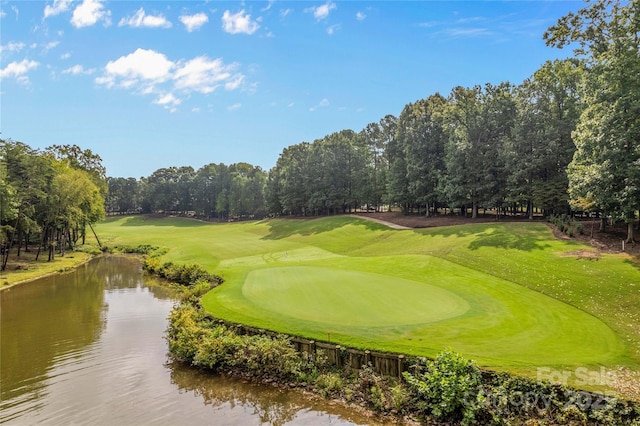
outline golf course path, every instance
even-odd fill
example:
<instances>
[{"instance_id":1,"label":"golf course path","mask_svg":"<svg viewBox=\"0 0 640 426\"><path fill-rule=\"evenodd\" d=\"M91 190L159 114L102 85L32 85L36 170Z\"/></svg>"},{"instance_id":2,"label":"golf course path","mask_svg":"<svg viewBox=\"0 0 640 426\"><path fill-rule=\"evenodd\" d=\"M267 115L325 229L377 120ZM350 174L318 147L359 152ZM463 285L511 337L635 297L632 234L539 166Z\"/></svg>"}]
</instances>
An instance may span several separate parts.
<instances>
[{"instance_id":1,"label":"golf course path","mask_svg":"<svg viewBox=\"0 0 640 426\"><path fill-rule=\"evenodd\" d=\"M412 229L412 228L405 226L400 225L390 222L378 219L364 215L351 214L350 216L353 217L360 218L382 224L394 229L401 230L407 230Z\"/></svg>"}]
</instances>

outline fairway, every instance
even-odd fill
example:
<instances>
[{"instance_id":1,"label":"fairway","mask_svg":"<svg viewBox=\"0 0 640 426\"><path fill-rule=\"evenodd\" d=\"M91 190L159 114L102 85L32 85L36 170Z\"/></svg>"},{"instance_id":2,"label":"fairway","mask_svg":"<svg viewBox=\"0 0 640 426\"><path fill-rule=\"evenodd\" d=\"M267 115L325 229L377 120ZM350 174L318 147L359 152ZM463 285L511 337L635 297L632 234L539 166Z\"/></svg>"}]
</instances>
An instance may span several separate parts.
<instances>
[{"instance_id":1,"label":"fairway","mask_svg":"<svg viewBox=\"0 0 640 426\"><path fill-rule=\"evenodd\" d=\"M431 356L449 347L484 366L534 373L536 367L571 368L579 366L640 369L640 295L640 269L629 257L603 254L595 261L570 257L566 254L591 248L572 241L557 241L543 223L476 224L417 230L395 230L364 220L342 216L305 220L285 219L229 224L211 224L180 218L150 219L139 217L111 219L100 224L97 231L110 244L152 244L169 248L163 259L167 261L197 263L226 279L224 284L203 296L203 306L217 318L359 348Z\"/></svg>"}]
</instances>

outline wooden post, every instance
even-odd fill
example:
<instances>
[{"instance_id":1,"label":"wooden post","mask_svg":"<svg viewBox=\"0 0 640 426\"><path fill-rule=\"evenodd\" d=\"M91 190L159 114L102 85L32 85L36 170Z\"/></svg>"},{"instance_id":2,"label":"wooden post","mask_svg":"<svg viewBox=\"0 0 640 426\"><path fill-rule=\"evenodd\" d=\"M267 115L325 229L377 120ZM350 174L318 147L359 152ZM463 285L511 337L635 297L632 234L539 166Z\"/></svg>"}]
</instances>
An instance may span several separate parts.
<instances>
[{"instance_id":1,"label":"wooden post","mask_svg":"<svg viewBox=\"0 0 640 426\"><path fill-rule=\"evenodd\" d=\"M338 368L342 367L341 362L340 350L341 348L338 344L335 348L335 351L336 365Z\"/></svg>"},{"instance_id":2,"label":"wooden post","mask_svg":"<svg viewBox=\"0 0 640 426\"><path fill-rule=\"evenodd\" d=\"M398 378L401 379L403 378L404 361L404 355L398 355Z\"/></svg>"},{"instance_id":3,"label":"wooden post","mask_svg":"<svg viewBox=\"0 0 640 426\"><path fill-rule=\"evenodd\" d=\"M365 352L365 365L367 366L369 365L371 361L370 352L371 351L367 350Z\"/></svg>"}]
</instances>

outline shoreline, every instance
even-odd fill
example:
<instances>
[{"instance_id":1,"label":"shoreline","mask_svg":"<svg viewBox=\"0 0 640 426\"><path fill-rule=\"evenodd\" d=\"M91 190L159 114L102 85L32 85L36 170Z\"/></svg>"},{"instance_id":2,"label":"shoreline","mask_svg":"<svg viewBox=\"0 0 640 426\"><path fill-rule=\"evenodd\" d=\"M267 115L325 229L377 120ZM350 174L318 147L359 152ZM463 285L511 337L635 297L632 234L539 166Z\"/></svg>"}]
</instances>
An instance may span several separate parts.
<instances>
[{"instance_id":1,"label":"shoreline","mask_svg":"<svg viewBox=\"0 0 640 426\"><path fill-rule=\"evenodd\" d=\"M37 280L43 278L59 274L63 274L79 267L87 263L97 257L99 255L96 255L84 252L70 252L74 254L81 253L86 254L84 258L65 266L62 270L56 263L50 263L51 268L46 268L39 274L35 276L19 280L11 283L7 278L13 273L4 271L0 275L0 292L10 289L16 286L26 284ZM62 258L66 259L76 259L67 255Z\"/></svg>"}]
</instances>

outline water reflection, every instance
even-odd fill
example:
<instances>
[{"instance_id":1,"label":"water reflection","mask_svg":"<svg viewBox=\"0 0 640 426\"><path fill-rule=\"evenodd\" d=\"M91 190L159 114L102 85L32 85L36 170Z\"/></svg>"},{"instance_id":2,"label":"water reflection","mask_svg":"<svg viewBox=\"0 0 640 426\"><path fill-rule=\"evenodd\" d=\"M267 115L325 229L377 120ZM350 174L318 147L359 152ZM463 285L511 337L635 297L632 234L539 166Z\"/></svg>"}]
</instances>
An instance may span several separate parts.
<instances>
[{"instance_id":1,"label":"water reflection","mask_svg":"<svg viewBox=\"0 0 640 426\"><path fill-rule=\"evenodd\" d=\"M55 364L61 363L82 353L85 348L97 340L105 325L104 283L90 266L84 265L73 273L51 276L34 283L9 289L0 293L0 381L0 408L4 412L9 402L19 403L22 399L41 401L48 391L43 381Z\"/></svg>"},{"instance_id":2,"label":"water reflection","mask_svg":"<svg viewBox=\"0 0 640 426\"><path fill-rule=\"evenodd\" d=\"M176 362L170 362L166 365L171 371L171 379L181 390L190 392L195 396L202 398L204 404L217 408L221 407L230 410L237 409L244 412L250 412L252 417L260 424L266 424L278 426L288 424L359 424L380 425L384 424L371 418L367 418L337 403L331 403L318 397L304 396L300 392L268 386L244 382L235 378L210 375Z\"/></svg>"},{"instance_id":3,"label":"water reflection","mask_svg":"<svg viewBox=\"0 0 640 426\"><path fill-rule=\"evenodd\" d=\"M138 260L121 257L102 257L70 273L54 276L0 292L0 424L165 424L170 425L201 424L377 424L373 421L341 406L318 399L308 399L298 392L244 383L233 379L212 376L168 361L166 342L163 338L169 312L174 303L170 289L143 275Z\"/></svg>"}]
</instances>

